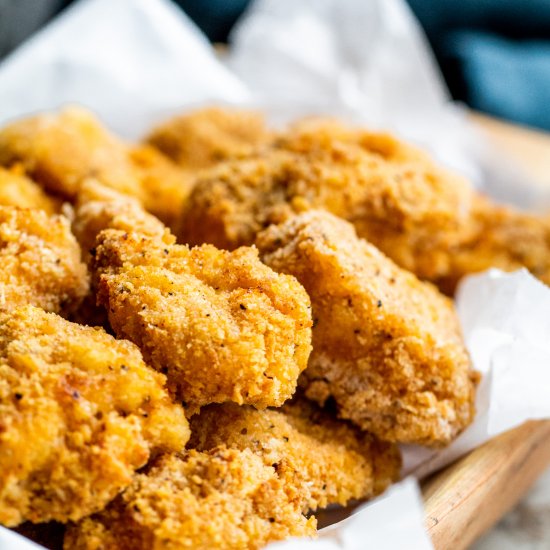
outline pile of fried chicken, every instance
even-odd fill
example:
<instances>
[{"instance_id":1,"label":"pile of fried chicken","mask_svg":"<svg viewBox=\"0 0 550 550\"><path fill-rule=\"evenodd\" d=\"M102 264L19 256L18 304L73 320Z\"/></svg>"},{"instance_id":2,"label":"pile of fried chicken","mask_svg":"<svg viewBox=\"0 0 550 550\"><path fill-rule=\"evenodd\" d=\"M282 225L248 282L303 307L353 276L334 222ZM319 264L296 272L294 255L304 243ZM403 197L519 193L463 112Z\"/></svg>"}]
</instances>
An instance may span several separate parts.
<instances>
[{"instance_id":1,"label":"pile of fried chicken","mask_svg":"<svg viewBox=\"0 0 550 550\"><path fill-rule=\"evenodd\" d=\"M108 132L90 112L74 107L13 122L0 130L0 524L10 527L53 522L64 524L65 550L254 549L291 536L314 536L316 528L315 510L372 498L400 477L400 443L445 447L472 422L477 378L463 341L451 296L462 276L494 266L509 271L524 266L543 281L550 282L550 226L547 220L491 203L461 178L436 165L426 155L388 135L352 128L330 119L309 118L281 130L270 129L259 113L208 107L165 122L139 144L129 144Z\"/></svg>"}]
</instances>

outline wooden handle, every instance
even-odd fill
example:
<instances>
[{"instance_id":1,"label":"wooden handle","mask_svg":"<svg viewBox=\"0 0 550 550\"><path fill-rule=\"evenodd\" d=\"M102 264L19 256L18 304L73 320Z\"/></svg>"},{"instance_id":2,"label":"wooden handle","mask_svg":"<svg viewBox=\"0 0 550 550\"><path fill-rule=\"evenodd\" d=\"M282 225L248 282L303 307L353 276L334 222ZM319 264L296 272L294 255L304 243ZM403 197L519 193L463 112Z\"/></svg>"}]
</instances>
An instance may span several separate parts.
<instances>
[{"instance_id":1,"label":"wooden handle","mask_svg":"<svg viewBox=\"0 0 550 550\"><path fill-rule=\"evenodd\" d=\"M493 439L426 481L423 487L426 515L426 526L436 550L463 550L469 547L476 539L490 528L508 511L515 505L550 463L550 421L531 421Z\"/></svg>"}]
</instances>

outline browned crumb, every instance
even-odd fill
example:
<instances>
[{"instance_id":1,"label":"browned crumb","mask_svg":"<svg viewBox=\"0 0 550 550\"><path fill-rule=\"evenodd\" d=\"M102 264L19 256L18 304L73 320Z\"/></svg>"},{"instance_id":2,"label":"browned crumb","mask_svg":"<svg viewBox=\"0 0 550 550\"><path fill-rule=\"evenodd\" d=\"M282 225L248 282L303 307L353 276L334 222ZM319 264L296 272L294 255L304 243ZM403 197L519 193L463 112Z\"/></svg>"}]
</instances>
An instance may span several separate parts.
<instances>
[{"instance_id":1,"label":"browned crumb","mask_svg":"<svg viewBox=\"0 0 550 550\"><path fill-rule=\"evenodd\" d=\"M180 456L164 455L147 473L137 475L132 485L103 512L86 519L68 529L63 547L67 550L149 550L155 548L167 550L194 549L198 550L225 549L259 549L271 541L297 536L315 535L315 518L306 519L301 513L300 504L291 490L279 480L273 468L265 465L261 459L248 450L241 451L218 447L203 453L192 450Z\"/></svg>"},{"instance_id":2,"label":"browned crumb","mask_svg":"<svg viewBox=\"0 0 550 550\"><path fill-rule=\"evenodd\" d=\"M94 250L97 235L104 229L116 229L128 232L134 232L150 236L157 236L161 238L169 233L164 224L154 216L146 212L138 200L106 187L96 180L89 179L83 182L77 198L72 229L82 248L83 252L88 260L90 251L95 254Z\"/></svg>"},{"instance_id":3,"label":"browned crumb","mask_svg":"<svg viewBox=\"0 0 550 550\"><path fill-rule=\"evenodd\" d=\"M277 147L249 158L228 161L199 176L186 204L178 232L183 241L193 244L209 242L219 247L231 249L244 244L252 244L258 232L272 223L281 223L293 215L314 208L325 209L352 222L361 236L369 239L399 264L426 278L435 278L447 272L449 263L448 249L465 239L463 225L468 219L473 192L465 182L435 166L419 152L385 135L360 133L326 121L310 121L292 129L277 142Z\"/></svg>"},{"instance_id":4,"label":"browned crumb","mask_svg":"<svg viewBox=\"0 0 550 550\"><path fill-rule=\"evenodd\" d=\"M168 375L169 385L188 406L190 412L209 403L231 401L263 407L280 405L293 394L299 374L305 368L310 351L311 323L309 298L299 283L291 276L277 274L259 261L257 250L244 247L233 252L221 251L209 245L195 248L174 244L169 235L161 238L107 229L99 234L95 260L96 272L100 274L98 301L107 308L111 325L117 336L129 339L137 344L150 364Z\"/></svg>"},{"instance_id":5,"label":"browned crumb","mask_svg":"<svg viewBox=\"0 0 550 550\"><path fill-rule=\"evenodd\" d=\"M0 206L15 206L21 208L37 209L45 211L48 214L60 213L61 202L45 193L40 186L25 176L22 170L19 167L15 166L10 169L0 168Z\"/></svg>"},{"instance_id":6,"label":"browned crumb","mask_svg":"<svg viewBox=\"0 0 550 550\"><path fill-rule=\"evenodd\" d=\"M80 247L71 233L68 220L62 216L49 216L43 211L0 206L0 310L13 308L25 304L35 305L52 312L70 313L78 306L88 291L89 286L86 267L81 261Z\"/></svg>"},{"instance_id":7,"label":"browned crumb","mask_svg":"<svg viewBox=\"0 0 550 550\"><path fill-rule=\"evenodd\" d=\"M130 483L133 472L146 464L151 452L181 451L189 436L189 429L182 408L172 403L164 387L165 378L145 365L137 348L129 342L116 340L101 330L80 326L31 306L0 314L0 523L11 527L27 520L36 522L77 520L102 508Z\"/></svg>"},{"instance_id":8,"label":"browned crumb","mask_svg":"<svg viewBox=\"0 0 550 550\"><path fill-rule=\"evenodd\" d=\"M524 267L546 284L550 284L550 221L542 217L518 211L513 208L495 205L488 200L480 197L475 202L472 213L470 237L459 246L449 251L451 261L448 275L435 281L445 292L452 293L456 287L461 277L470 273L480 272L492 267L508 271L513 271Z\"/></svg>"},{"instance_id":9,"label":"browned crumb","mask_svg":"<svg viewBox=\"0 0 550 550\"><path fill-rule=\"evenodd\" d=\"M152 147L145 145L141 145L132 148L129 152L131 161L138 171L143 195L143 206L169 227L174 228L179 220L183 206L191 190L193 179L190 174L186 173L161 153Z\"/></svg>"},{"instance_id":10,"label":"browned crumb","mask_svg":"<svg viewBox=\"0 0 550 550\"><path fill-rule=\"evenodd\" d=\"M165 223L173 223L174 217L180 213L190 188L190 178L171 161L152 148L144 146L132 147L110 133L103 127L93 114L82 108L70 107L56 113L43 114L17 121L0 130L0 165L8 166L19 162L31 177L46 189L70 200L75 200L83 181L91 177L96 179L106 186L139 199L149 211L162 218Z\"/></svg>"},{"instance_id":11,"label":"browned crumb","mask_svg":"<svg viewBox=\"0 0 550 550\"><path fill-rule=\"evenodd\" d=\"M342 421L337 421L313 404L302 399L287 403L280 409L259 411L251 407L232 404L212 405L201 410L200 414L191 418L192 436L190 446L202 451L224 444L231 448L242 450L249 449L262 458L266 465L273 466L278 476L285 485L296 488L302 499L305 512L333 504L346 505L350 500L369 498L383 491L388 485L399 477L400 463L399 451L394 445L382 443L369 434L363 433Z\"/></svg>"},{"instance_id":12,"label":"browned crumb","mask_svg":"<svg viewBox=\"0 0 550 550\"><path fill-rule=\"evenodd\" d=\"M257 148L268 143L273 137L271 132L267 129L262 114L251 111L224 108L207 108L190 112L171 119L154 129L147 139L149 143L158 149L182 167L192 171L210 167L228 158L240 158L248 156Z\"/></svg>"},{"instance_id":13,"label":"browned crumb","mask_svg":"<svg viewBox=\"0 0 550 550\"><path fill-rule=\"evenodd\" d=\"M295 275L308 291L312 301L314 323L312 356L300 382L308 397L322 404L331 396L335 399L340 415L384 440L431 445L446 444L471 422L474 412L474 381L476 377L461 337L458 321L451 301L429 284L420 282L414 275L399 268L373 246L356 236L352 225L326 212L312 211L296 217L282 225L269 227L257 240L264 261L278 271Z\"/></svg>"}]
</instances>

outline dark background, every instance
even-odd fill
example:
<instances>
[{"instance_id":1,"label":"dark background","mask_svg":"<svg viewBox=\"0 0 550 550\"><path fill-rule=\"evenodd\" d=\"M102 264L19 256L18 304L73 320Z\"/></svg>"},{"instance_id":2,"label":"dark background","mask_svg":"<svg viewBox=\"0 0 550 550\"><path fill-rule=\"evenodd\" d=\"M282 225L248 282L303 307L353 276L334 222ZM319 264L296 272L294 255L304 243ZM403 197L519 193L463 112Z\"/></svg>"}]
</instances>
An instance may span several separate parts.
<instances>
[{"instance_id":1,"label":"dark background","mask_svg":"<svg viewBox=\"0 0 550 550\"><path fill-rule=\"evenodd\" d=\"M422 24L454 98L465 102L473 108L493 115L527 125L550 130L550 0L408 0L409 4ZM71 2L66 0L0 0L0 58L6 55L21 42ZM250 0L175 0L214 42L224 42L234 24Z\"/></svg>"}]
</instances>

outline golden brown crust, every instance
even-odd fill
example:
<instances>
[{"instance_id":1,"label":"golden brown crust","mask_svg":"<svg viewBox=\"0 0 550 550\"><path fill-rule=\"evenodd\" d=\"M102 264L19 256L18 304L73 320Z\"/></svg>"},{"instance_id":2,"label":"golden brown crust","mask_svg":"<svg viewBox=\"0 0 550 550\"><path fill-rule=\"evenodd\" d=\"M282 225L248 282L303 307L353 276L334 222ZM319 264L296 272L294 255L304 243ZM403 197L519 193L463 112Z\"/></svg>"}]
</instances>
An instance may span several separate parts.
<instances>
[{"instance_id":1,"label":"golden brown crust","mask_svg":"<svg viewBox=\"0 0 550 550\"><path fill-rule=\"evenodd\" d=\"M226 162L200 175L187 202L178 232L183 241L193 244L209 242L219 247L231 249L237 246L254 242L255 234L272 223L281 223L293 215L314 208L325 209L352 222L361 236L370 240L399 264L426 278L434 278L447 272L449 261L448 249L465 239L462 227L467 222L473 192L464 181L438 168L419 152L387 136L348 130L332 122L310 121L297 126L279 139L275 148L246 159Z\"/></svg>"},{"instance_id":2,"label":"golden brown crust","mask_svg":"<svg viewBox=\"0 0 550 550\"><path fill-rule=\"evenodd\" d=\"M103 127L93 114L82 108L70 107L56 113L42 114L17 121L0 130L0 165L9 166L15 163L21 163L27 173L47 190L55 193L69 200L75 199L84 181L89 178L95 178L104 185L117 191L137 198L150 211L161 218L165 223L172 224L179 215L190 188L190 178L172 162L153 148L146 146L132 147L110 133Z\"/></svg>"},{"instance_id":3,"label":"golden brown crust","mask_svg":"<svg viewBox=\"0 0 550 550\"><path fill-rule=\"evenodd\" d=\"M21 208L37 209L45 211L48 214L55 214L60 212L61 206L61 202L45 193L40 186L24 175L23 171L19 166L15 166L10 169L0 168L0 206L15 206Z\"/></svg>"},{"instance_id":4,"label":"golden brown crust","mask_svg":"<svg viewBox=\"0 0 550 550\"><path fill-rule=\"evenodd\" d=\"M301 508L293 493L281 483L272 467L266 466L261 459L248 450L241 451L219 447L204 453L191 450L181 456L169 455L162 457L147 473L136 476L134 483L103 512L82 521L68 530L64 545L65 550L181 550L191 548L199 550L224 549L260 549L269 542L293 536L315 535L315 518L306 519L301 513Z\"/></svg>"},{"instance_id":5,"label":"golden brown crust","mask_svg":"<svg viewBox=\"0 0 550 550\"><path fill-rule=\"evenodd\" d=\"M80 303L88 291L89 286L86 266L82 263L80 248L70 230L68 220L62 216L49 216L43 211L0 206L0 310L9 309L26 304L36 305L48 311L67 314L74 310Z\"/></svg>"},{"instance_id":6,"label":"golden brown crust","mask_svg":"<svg viewBox=\"0 0 550 550\"><path fill-rule=\"evenodd\" d=\"M512 208L497 205L482 197L477 197L473 207L470 225L471 229L469 238L455 248L449 251L450 259L449 274L435 281L437 285L449 294L453 293L461 277L493 267L508 271L513 271L524 267L546 284L550 284L550 223L548 219L518 211Z\"/></svg>"},{"instance_id":7,"label":"golden brown crust","mask_svg":"<svg viewBox=\"0 0 550 550\"><path fill-rule=\"evenodd\" d=\"M115 229L127 232L134 232L150 236L157 236L161 238L170 233L163 223L153 215L146 212L140 202L133 197L119 193L105 186L96 180L90 179L83 182L76 201L72 230L81 246L85 257L89 261L89 254L94 249L97 235L104 229Z\"/></svg>"},{"instance_id":8,"label":"golden brown crust","mask_svg":"<svg viewBox=\"0 0 550 550\"><path fill-rule=\"evenodd\" d=\"M26 306L9 313L0 314L0 523L12 526L26 520L36 522L77 520L102 508L124 488L129 485L134 471L144 465L152 452L180 451L190 435L182 408L172 403L163 385L165 378L145 365L137 348L129 342L116 340L101 330L74 324L34 307Z\"/></svg>"},{"instance_id":9,"label":"golden brown crust","mask_svg":"<svg viewBox=\"0 0 550 550\"><path fill-rule=\"evenodd\" d=\"M422 283L412 274L402 270L370 244L357 237L352 225L323 211L312 211L296 217L279 226L273 226L259 235L257 243L264 261L278 271L295 275L307 290L312 300L314 322L312 355L301 381L308 397L322 404L331 396L335 399L341 417L349 419L384 440L432 445L446 444L472 421L474 410L474 377L452 303L428 283Z\"/></svg>"},{"instance_id":10,"label":"golden brown crust","mask_svg":"<svg viewBox=\"0 0 550 550\"><path fill-rule=\"evenodd\" d=\"M242 450L249 449L262 458L266 465L274 467L277 475L285 485L296 488L303 502L304 511L313 510L333 504L346 505L350 500L369 498L383 491L388 485L399 477L400 453L394 445L382 443L369 434L363 433L342 421L335 420L315 405L301 398L287 403L281 409L260 411L250 407L232 404L212 405L201 410L200 414L191 418L192 437L189 445L202 451L224 444L231 448Z\"/></svg>"},{"instance_id":11,"label":"golden brown crust","mask_svg":"<svg viewBox=\"0 0 550 550\"><path fill-rule=\"evenodd\" d=\"M138 345L151 365L167 374L170 386L188 406L191 412L208 403L231 401L263 407L280 405L293 394L298 376L305 367L310 350L311 322L309 298L299 283L292 277L277 274L259 261L257 251L252 248L242 248L233 252L221 251L209 245L191 249L164 239L108 229L99 235L94 268L100 275L98 301L107 308L111 325L118 336L130 339Z\"/></svg>"},{"instance_id":12,"label":"golden brown crust","mask_svg":"<svg viewBox=\"0 0 550 550\"><path fill-rule=\"evenodd\" d=\"M148 143L155 147L183 168L193 171L210 167L224 160L249 156L255 149L269 142L272 138L271 132L266 128L263 116L257 112L235 109L205 108L172 118L153 130L147 139Z\"/></svg>"}]
</instances>

